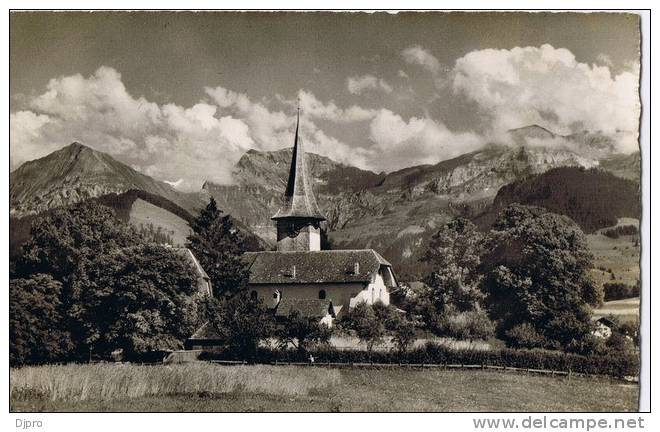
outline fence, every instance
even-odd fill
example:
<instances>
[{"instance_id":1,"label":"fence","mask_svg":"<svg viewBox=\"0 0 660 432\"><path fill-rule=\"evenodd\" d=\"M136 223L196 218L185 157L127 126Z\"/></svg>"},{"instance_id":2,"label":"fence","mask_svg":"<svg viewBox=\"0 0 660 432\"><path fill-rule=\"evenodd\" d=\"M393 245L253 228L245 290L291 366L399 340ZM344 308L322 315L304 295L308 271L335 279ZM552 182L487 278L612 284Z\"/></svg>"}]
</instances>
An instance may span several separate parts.
<instances>
[{"instance_id":1,"label":"fence","mask_svg":"<svg viewBox=\"0 0 660 432\"><path fill-rule=\"evenodd\" d=\"M491 365L485 364L450 364L416 363L374 363L358 362L354 363L342 362L303 362L275 361L267 364L278 366L326 367L339 368L366 368L389 369L399 368L418 369L468 369L489 370L504 371L554 376L575 377L611 377L610 375L600 374L593 374L574 372L570 370L566 371L516 367ZM207 360L208 363L228 366L237 365L245 365L250 364L246 361L232 360ZM626 376L621 378L629 382L638 383L638 376Z\"/></svg>"}]
</instances>

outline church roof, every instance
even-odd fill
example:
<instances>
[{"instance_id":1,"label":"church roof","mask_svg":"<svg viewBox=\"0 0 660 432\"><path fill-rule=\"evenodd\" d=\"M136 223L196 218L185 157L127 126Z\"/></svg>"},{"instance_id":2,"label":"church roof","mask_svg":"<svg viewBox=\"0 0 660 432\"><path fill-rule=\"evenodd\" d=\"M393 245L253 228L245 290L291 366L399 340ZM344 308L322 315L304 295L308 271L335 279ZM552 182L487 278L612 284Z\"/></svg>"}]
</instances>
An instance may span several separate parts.
<instances>
[{"instance_id":1,"label":"church roof","mask_svg":"<svg viewBox=\"0 0 660 432\"><path fill-rule=\"evenodd\" d=\"M298 284L321 283L369 283L373 281L381 266L387 266L391 268L391 264L371 248L361 250L333 250L290 252L247 252L244 256L248 262L250 274L249 284Z\"/></svg>"},{"instance_id":2,"label":"church roof","mask_svg":"<svg viewBox=\"0 0 660 432\"><path fill-rule=\"evenodd\" d=\"M311 180L308 178L305 157L305 153L302 139L299 135L299 111L298 114L298 121L296 127L293 151L288 181L283 204L279 210L271 219L292 218L308 218L318 220L326 220L318 207L315 197L313 193Z\"/></svg>"},{"instance_id":3,"label":"church roof","mask_svg":"<svg viewBox=\"0 0 660 432\"><path fill-rule=\"evenodd\" d=\"M282 317L288 317L293 310L297 310L303 318L320 318L330 314L334 315L334 311L330 299L325 300L319 299L301 299L284 297L276 307L275 316Z\"/></svg>"}]
</instances>

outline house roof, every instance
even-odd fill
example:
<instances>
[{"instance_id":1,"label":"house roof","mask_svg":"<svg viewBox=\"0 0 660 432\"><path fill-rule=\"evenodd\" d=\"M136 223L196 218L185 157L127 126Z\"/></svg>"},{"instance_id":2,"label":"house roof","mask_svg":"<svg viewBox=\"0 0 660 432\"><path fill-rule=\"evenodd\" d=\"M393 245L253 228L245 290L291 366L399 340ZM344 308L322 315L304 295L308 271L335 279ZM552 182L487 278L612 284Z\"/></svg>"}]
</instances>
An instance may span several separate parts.
<instances>
[{"instance_id":1,"label":"house roof","mask_svg":"<svg viewBox=\"0 0 660 432\"><path fill-rule=\"evenodd\" d=\"M320 318L325 316L329 313L334 315L331 300L311 299L283 298L277 306L275 312L275 316L282 317L287 317L295 310L299 311L303 318Z\"/></svg>"},{"instance_id":2,"label":"house roof","mask_svg":"<svg viewBox=\"0 0 660 432\"><path fill-rule=\"evenodd\" d=\"M204 294L211 294L209 285L204 285L199 279L203 280L204 282L209 283L210 279L208 275L204 270L199 262L190 249L178 247L174 247L173 250L189 262L195 270L197 274L198 279L199 289L204 291Z\"/></svg>"},{"instance_id":3,"label":"house roof","mask_svg":"<svg viewBox=\"0 0 660 432\"><path fill-rule=\"evenodd\" d=\"M193 335L188 339L193 340L218 340L222 338L217 332L210 322L206 322L195 331Z\"/></svg>"},{"instance_id":4,"label":"house roof","mask_svg":"<svg viewBox=\"0 0 660 432\"><path fill-rule=\"evenodd\" d=\"M298 112L298 121L296 127L292 157L288 181L282 206L272 219L293 218L311 219L321 221L326 219L321 213L313 193L311 180L307 177L307 169L305 159L305 153L302 139L299 135L299 110Z\"/></svg>"},{"instance_id":5,"label":"house roof","mask_svg":"<svg viewBox=\"0 0 660 432\"><path fill-rule=\"evenodd\" d=\"M361 250L333 250L289 252L249 252L244 255L248 263L250 273L249 284L295 284L324 283L369 283L373 281L381 266L391 267L390 263L372 249L365 249ZM358 263L358 273L354 272Z\"/></svg>"}]
</instances>

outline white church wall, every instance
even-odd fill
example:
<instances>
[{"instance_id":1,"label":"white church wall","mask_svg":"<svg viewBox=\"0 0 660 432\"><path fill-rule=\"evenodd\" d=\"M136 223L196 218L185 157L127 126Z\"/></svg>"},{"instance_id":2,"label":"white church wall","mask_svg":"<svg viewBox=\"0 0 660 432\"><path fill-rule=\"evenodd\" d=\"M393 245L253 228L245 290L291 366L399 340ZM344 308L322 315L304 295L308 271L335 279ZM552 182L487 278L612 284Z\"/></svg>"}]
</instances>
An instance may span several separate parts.
<instances>
[{"instance_id":1,"label":"white church wall","mask_svg":"<svg viewBox=\"0 0 660 432\"><path fill-rule=\"evenodd\" d=\"M267 307L275 307L279 300L274 297L275 292L279 292L282 298L313 299L319 299L320 290L325 290L325 299L331 300L335 307L339 306L346 307L346 310L351 309L358 303L363 302L370 304L380 301L386 305L390 305L390 298L385 279L388 275L382 273L387 268L383 267L376 276L373 282L368 284L360 283L308 284L275 284L253 285L249 287L250 291L256 291L258 299L262 300Z\"/></svg>"},{"instance_id":2,"label":"white church wall","mask_svg":"<svg viewBox=\"0 0 660 432\"><path fill-rule=\"evenodd\" d=\"M369 285L368 289L370 292L370 305L379 301L386 305L389 305L390 301L388 289L385 282L381 269L377 275L374 282Z\"/></svg>"},{"instance_id":3,"label":"white church wall","mask_svg":"<svg viewBox=\"0 0 660 432\"><path fill-rule=\"evenodd\" d=\"M313 230L315 231L310 231L309 236L309 250L312 251L320 251L321 249L321 245L320 234L319 230Z\"/></svg>"},{"instance_id":4,"label":"white church wall","mask_svg":"<svg viewBox=\"0 0 660 432\"><path fill-rule=\"evenodd\" d=\"M275 284L253 285L249 287L249 291L256 291L258 299L262 300L264 304L270 307L275 307L275 302L273 296L277 289L280 291L282 298L313 299L319 299L319 294L320 290L325 290L325 299L332 300L333 306L344 306L348 309L352 298L358 295L366 289L364 283L337 283L335 284L293 284L289 285L281 284Z\"/></svg>"}]
</instances>

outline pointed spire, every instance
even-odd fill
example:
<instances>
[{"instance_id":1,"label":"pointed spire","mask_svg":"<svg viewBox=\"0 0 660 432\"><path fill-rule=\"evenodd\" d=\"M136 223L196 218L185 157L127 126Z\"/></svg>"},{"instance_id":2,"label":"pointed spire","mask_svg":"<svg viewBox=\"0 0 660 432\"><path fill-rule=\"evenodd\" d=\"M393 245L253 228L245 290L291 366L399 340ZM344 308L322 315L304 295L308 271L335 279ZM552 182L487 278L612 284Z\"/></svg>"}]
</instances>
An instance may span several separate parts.
<instances>
[{"instance_id":1,"label":"pointed spire","mask_svg":"<svg viewBox=\"0 0 660 432\"><path fill-rule=\"evenodd\" d=\"M283 205L272 219L291 218L304 218L313 219L318 221L325 220L320 211L313 193L311 180L307 177L307 171L303 141L299 134L300 116L300 107L297 108L297 119L291 165Z\"/></svg>"}]
</instances>

